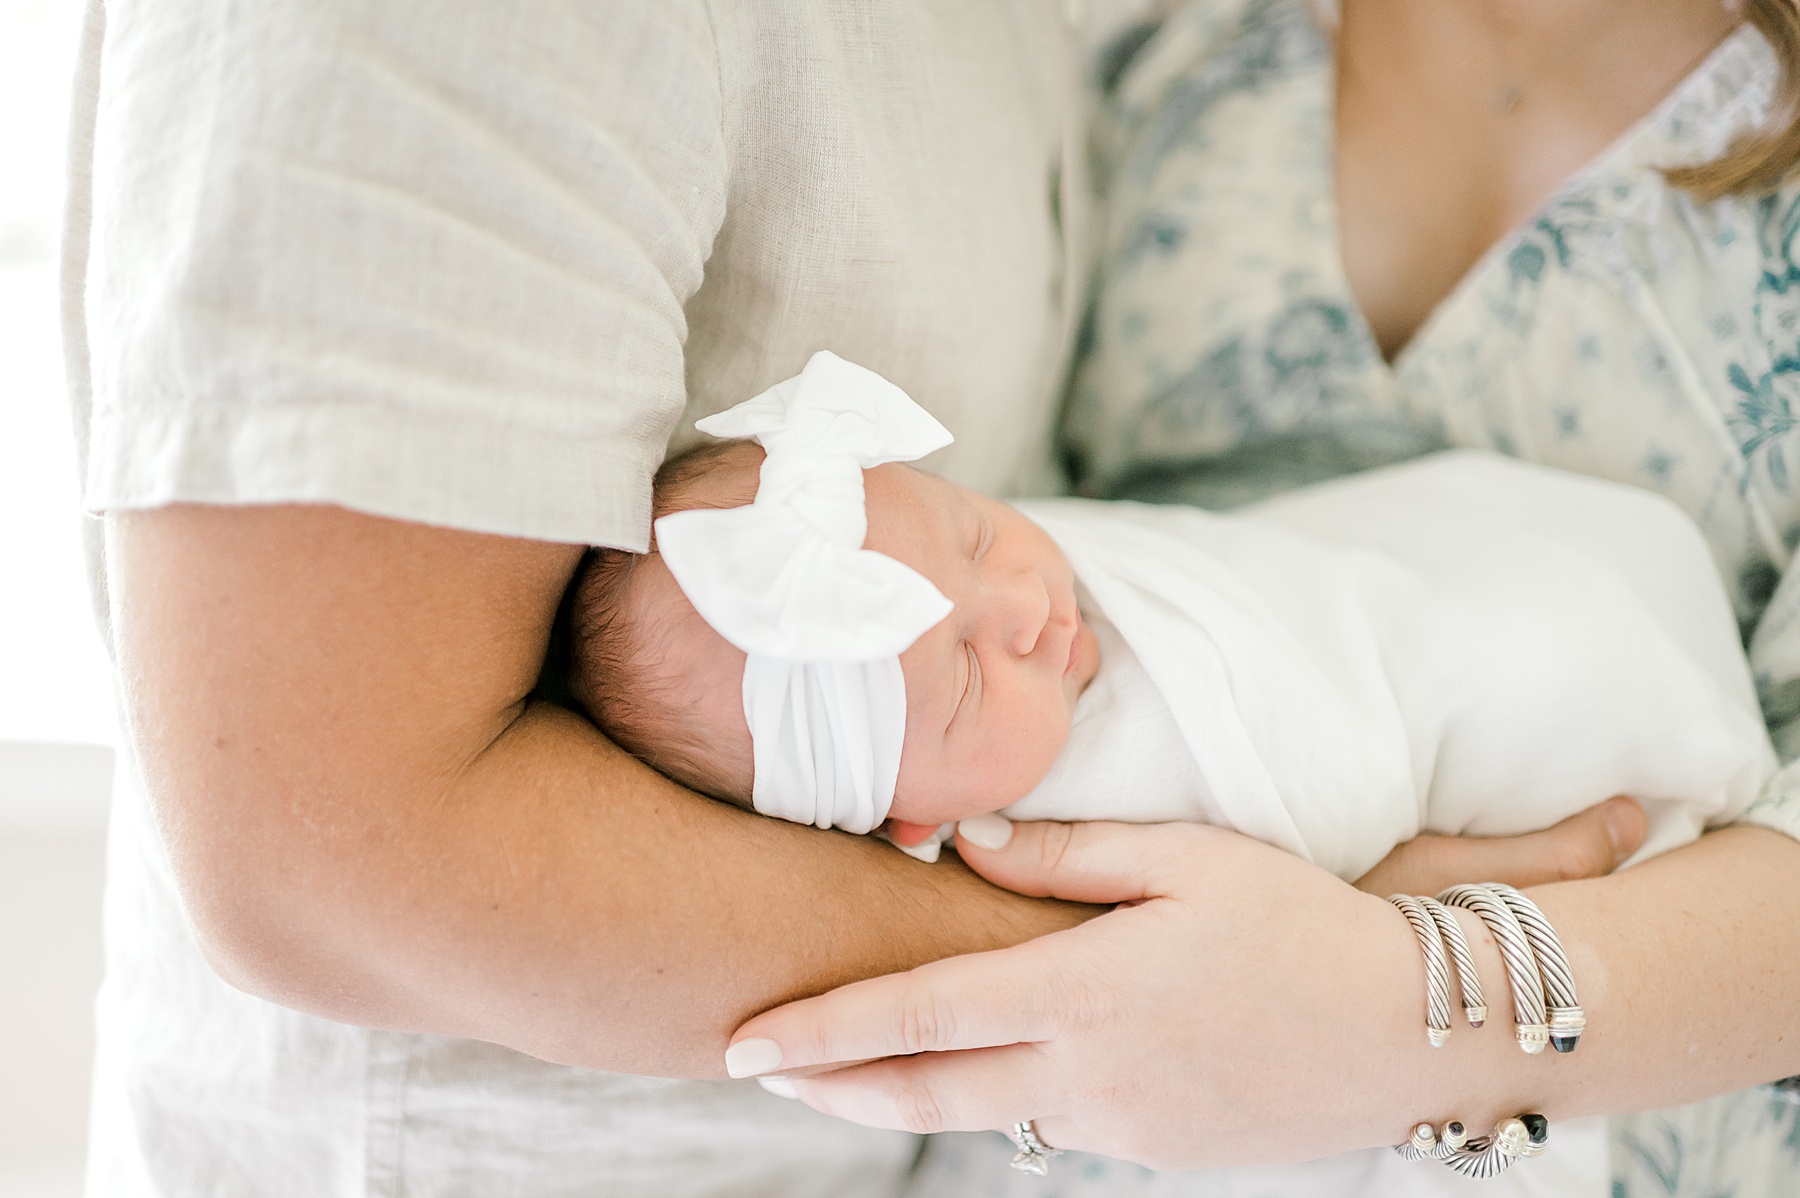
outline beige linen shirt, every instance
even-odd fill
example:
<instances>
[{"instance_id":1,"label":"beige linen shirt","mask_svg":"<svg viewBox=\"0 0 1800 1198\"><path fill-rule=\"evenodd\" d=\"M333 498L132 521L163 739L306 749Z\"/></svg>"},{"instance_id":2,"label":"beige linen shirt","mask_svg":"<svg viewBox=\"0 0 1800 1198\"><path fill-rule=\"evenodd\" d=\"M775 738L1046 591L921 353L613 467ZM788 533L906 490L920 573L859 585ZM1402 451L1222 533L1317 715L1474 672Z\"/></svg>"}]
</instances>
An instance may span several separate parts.
<instances>
[{"instance_id":1,"label":"beige linen shirt","mask_svg":"<svg viewBox=\"0 0 1800 1198\"><path fill-rule=\"evenodd\" d=\"M675 430L795 372L822 347L887 374L935 413L958 438L933 464L963 483L1012 495L1050 488L1049 427L1085 279L1087 219L1081 87L1063 5L1054 0L463 0L92 0L75 111L67 271L70 372L90 510L103 512L173 503L329 502L395 518L526 537L642 548L648 532L649 480ZM487 1044L352 1028L278 1008L225 987L197 953L131 763L115 802L90 1192L113 1198L248 1194L310 1198L412 1194L875 1195L895 1192L916 1150L912 1138L836 1124L744 1084L656 1081L551 1066Z\"/></svg>"}]
</instances>

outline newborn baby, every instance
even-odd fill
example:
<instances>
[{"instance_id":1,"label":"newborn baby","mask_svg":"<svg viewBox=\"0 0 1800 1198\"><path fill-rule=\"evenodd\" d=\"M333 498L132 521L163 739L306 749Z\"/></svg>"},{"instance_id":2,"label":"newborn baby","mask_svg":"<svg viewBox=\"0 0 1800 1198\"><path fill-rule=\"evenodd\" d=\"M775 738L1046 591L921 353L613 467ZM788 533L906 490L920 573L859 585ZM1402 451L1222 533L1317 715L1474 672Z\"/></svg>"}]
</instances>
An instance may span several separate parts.
<instances>
[{"instance_id":1,"label":"newborn baby","mask_svg":"<svg viewBox=\"0 0 1800 1198\"><path fill-rule=\"evenodd\" d=\"M1026 819L1202 820L1237 828L1354 878L1419 831L1506 833L1540 828L1617 792L1639 796L1653 816L1649 854L1743 810L1775 766L1728 608L1704 545L1677 510L1654 495L1483 455L1453 454L1312 489L1241 514L1068 500L1009 506L904 464L949 442L949 434L893 385L824 352L800 376L699 426L728 440L670 461L655 482L656 542L650 555L597 550L579 583L574 605L575 691L602 729L630 751L690 788L776 816L916 844L955 820L1001 808Z\"/></svg>"},{"instance_id":2,"label":"newborn baby","mask_svg":"<svg viewBox=\"0 0 1800 1198\"><path fill-rule=\"evenodd\" d=\"M680 513L729 508L745 512L782 464L750 441L730 441L671 460L658 474L655 492L657 546L646 556L598 550L578 585L574 611L575 691L604 731L657 769L706 794L820 826L868 833L887 817L926 829L1018 800L1044 777L1067 739L1077 701L1097 672L1099 646L1078 612L1072 567L1048 535L1018 510L898 462L829 472L800 499L817 519L831 485L845 490L837 516L853 515L847 557L894 568L894 594L840 595L827 578L798 581L798 594L781 593L801 654L846 630L822 625L855 600L865 600L878 653L856 650L821 690L854 706L891 691L875 749L843 764L840 784L865 761L872 774L838 796L823 777L845 754L821 735L833 721L840 740L866 740L860 713L798 708L815 735L802 745L779 746L752 739L756 659L705 619L710 588L772 562L779 550L726 533L716 546L724 580L680 576L710 563L671 558L672 534L683 532ZM911 416L923 427L917 455L948 443L948 434L885 379L821 353L793 389L797 407L877 396L886 401L869 427ZM801 773L819 761L805 793L776 793L755 767L781 768L781 747L798 749ZM865 656L897 659L889 687L860 685ZM804 545L790 549L789 573L830 572ZM803 466L818 466L821 455L809 446L798 454ZM859 418L834 409L820 416L825 424ZM722 561L747 546L749 561Z\"/></svg>"}]
</instances>

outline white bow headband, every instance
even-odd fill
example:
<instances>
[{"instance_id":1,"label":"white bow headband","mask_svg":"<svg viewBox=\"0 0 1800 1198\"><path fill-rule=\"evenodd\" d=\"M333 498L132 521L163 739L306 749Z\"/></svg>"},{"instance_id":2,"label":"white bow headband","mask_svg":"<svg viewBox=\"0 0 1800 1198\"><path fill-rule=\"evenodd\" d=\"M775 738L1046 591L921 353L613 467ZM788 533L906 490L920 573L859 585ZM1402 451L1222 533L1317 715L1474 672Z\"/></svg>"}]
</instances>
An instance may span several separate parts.
<instances>
[{"instance_id":1,"label":"white bow headband","mask_svg":"<svg viewBox=\"0 0 1800 1198\"><path fill-rule=\"evenodd\" d=\"M891 557L861 548L867 531L862 470L882 464L915 460L952 442L949 432L897 387L873 372L821 350L802 373L731 409L697 422L696 428L719 438L755 438L766 451L756 498L748 507L677 512L656 521L657 546L678 584L706 622L747 656L741 694L753 744L753 806L761 813L861 834L880 826L892 802L905 730L906 694L898 656L954 607L926 578Z\"/></svg>"}]
</instances>

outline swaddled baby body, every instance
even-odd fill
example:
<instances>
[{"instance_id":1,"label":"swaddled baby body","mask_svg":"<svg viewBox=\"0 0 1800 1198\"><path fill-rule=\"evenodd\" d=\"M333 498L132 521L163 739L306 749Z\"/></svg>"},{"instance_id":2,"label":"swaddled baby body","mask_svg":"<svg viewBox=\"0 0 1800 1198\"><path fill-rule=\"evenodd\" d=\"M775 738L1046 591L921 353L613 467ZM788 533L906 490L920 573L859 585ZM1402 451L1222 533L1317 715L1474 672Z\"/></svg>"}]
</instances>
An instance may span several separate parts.
<instances>
[{"instance_id":1,"label":"swaddled baby body","mask_svg":"<svg viewBox=\"0 0 1800 1198\"><path fill-rule=\"evenodd\" d=\"M1487 455L1455 452L1305 490L1225 517L1183 507L1059 500L1006 505L903 464L949 442L942 428L885 379L821 353L801 375L699 427L729 439L667 463L655 483L656 543L648 556L597 550L580 579L574 610L576 692L600 726L628 749L689 787L780 817L919 844L953 821L1002 808L1016 818L1203 821L1236 828L1354 879L1420 830L1506 834L1544 827L1616 793L1637 796L1652 816L1643 856L1680 844L1745 809L1776 765L1725 596L1703 541L1676 507L1644 492ZM1380 1151L1290 1167L1225 1171L1269 1195L1436 1195L1462 1183ZM1485 1185L1498 1196L1604 1194L1607 1149L1599 1120L1560 1124L1548 1154Z\"/></svg>"},{"instance_id":2,"label":"swaddled baby body","mask_svg":"<svg viewBox=\"0 0 1800 1198\"><path fill-rule=\"evenodd\" d=\"M757 793L765 746L752 733L752 656L712 625L689 595L732 583L680 577L664 548L685 512L746 511L772 488L764 450L732 439L671 461L657 476L658 554L598 551L580 582L575 607L576 691L599 725L629 750L693 789L774 814L865 833L882 824L910 843L957 819L1005 808L1017 818L1203 820L1247 831L1352 879L1420 830L1498 834L1541 828L1617 792L1639 796L1653 816L1648 854L1688 839L1746 806L1774 764L1724 596L1702 542L1677 509L1646 493L1472 452L1447 455L1311 489L1239 514L1070 500L1007 505L896 461L856 470L866 531L850 549L900 562L942 598L894 645L901 699L890 780L848 807L787 776L783 795ZM869 705L800 697L789 679L787 722L765 720L764 742L799 739L800 772L831 769L831 741L865 735ZM875 388L872 410L912 401L874 375L822 353L780 400L789 407L834 403L825 426L842 425ZM724 573L783 568L741 528L715 545L746 557ZM779 595L776 608L831 609L830 587Z\"/></svg>"}]
</instances>

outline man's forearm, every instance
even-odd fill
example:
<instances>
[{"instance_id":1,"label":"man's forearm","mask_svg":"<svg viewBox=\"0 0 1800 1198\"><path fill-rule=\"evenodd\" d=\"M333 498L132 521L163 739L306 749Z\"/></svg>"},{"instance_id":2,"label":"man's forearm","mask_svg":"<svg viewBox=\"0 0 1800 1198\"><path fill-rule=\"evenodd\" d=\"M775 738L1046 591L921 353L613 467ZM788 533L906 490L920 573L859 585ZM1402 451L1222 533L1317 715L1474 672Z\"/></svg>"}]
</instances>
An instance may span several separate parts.
<instances>
[{"instance_id":1,"label":"man's forearm","mask_svg":"<svg viewBox=\"0 0 1800 1198\"><path fill-rule=\"evenodd\" d=\"M416 827L416 838L379 859L342 904L347 915L372 917L359 933L348 919L329 940L342 963L368 975L359 993L385 998L320 1012L362 1023L428 1030L497 1041L547 1059L631 1073L719 1076L728 1033L752 1013L789 999L945 956L1007 945L1078 921L1080 909L1019 898L995 889L956 864L924 866L877 842L771 820L687 793L610 745L586 722L548 704L529 709ZM321 986L303 981L281 1000L317 1009Z\"/></svg>"},{"instance_id":2,"label":"man's forearm","mask_svg":"<svg viewBox=\"0 0 1800 1198\"><path fill-rule=\"evenodd\" d=\"M577 549L434 529L323 507L176 508L114 518L107 533L116 636L131 734L201 944L228 981L278 1002L344 1021L489 1039L558 1062L669 1075L718 1075L728 1032L755 1010L798 995L945 955L1007 944L1078 921L1081 910L999 892L955 865L924 867L880 844L769 820L690 794L616 749L580 717L527 699Z\"/></svg>"}]
</instances>

